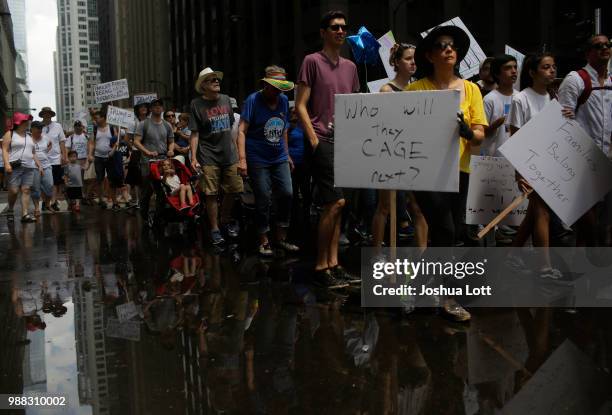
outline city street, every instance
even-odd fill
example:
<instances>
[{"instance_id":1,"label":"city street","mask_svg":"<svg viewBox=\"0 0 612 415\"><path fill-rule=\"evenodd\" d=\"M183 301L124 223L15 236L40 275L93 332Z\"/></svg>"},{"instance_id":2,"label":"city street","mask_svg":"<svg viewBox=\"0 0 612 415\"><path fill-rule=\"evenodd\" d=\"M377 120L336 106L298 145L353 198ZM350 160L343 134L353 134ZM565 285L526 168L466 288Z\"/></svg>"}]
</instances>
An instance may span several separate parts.
<instances>
[{"instance_id":1,"label":"city street","mask_svg":"<svg viewBox=\"0 0 612 415\"><path fill-rule=\"evenodd\" d=\"M563 413L605 414L604 402L610 403L610 385L603 368L610 364L610 310L534 311L529 325L524 310L475 310L471 324L450 323L429 309L403 315L400 309L360 309L359 290L318 290L308 283L312 265L310 256L261 260L239 248L220 253L190 234L181 235L177 226L159 237L144 229L138 216L86 206L81 213L44 214L36 224L7 223L5 216L0 224L1 382L5 391L23 382L23 392L38 391L67 396L72 412L61 408L49 413L180 414L240 413L431 414L492 414L505 407L510 414ZM357 251L349 248L344 257Z\"/></svg>"}]
</instances>

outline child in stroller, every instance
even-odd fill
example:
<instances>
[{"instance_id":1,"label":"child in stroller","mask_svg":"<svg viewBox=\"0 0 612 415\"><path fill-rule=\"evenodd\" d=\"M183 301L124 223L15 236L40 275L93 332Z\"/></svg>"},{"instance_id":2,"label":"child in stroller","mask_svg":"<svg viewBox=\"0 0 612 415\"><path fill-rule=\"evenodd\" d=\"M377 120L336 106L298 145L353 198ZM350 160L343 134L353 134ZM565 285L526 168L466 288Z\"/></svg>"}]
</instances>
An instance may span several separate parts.
<instances>
[{"instance_id":1,"label":"child in stroller","mask_svg":"<svg viewBox=\"0 0 612 415\"><path fill-rule=\"evenodd\" d=\"M174 212L180 213L179 219L182 217L194 218L197 214L197 208L199 205L199 195L193 188L191 181L192 177L192 172L182 163L178 160L174 159L167 159L156 162L152 162L150 166L150 172L154 187L157 194L157 207L170 206ZM160 204L160 199L166 203Z\"/></svg>"}]
</instances>

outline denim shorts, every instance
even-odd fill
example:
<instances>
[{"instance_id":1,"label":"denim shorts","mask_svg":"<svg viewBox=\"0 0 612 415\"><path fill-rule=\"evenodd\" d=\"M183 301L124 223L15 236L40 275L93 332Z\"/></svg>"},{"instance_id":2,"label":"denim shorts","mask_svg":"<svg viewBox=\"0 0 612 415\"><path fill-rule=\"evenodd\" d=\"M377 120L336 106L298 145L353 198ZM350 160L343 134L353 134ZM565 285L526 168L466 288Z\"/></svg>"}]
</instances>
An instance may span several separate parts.
<instances>
[{"instance_id":1,"label":"denim shorts","mask_svg":"<svg viewBox=\"0 0 612 415\"><path fill-rule=\"evenodd\" d=\"M13 188L17 188L24 187L29 188L32 186L34 178L34 174L39 172L34 168L29 168L21 166L13 170L12 173L9 175L8 182L9 187Z\"/></svg>"},{"instance_id":2,"label":"denim shorts","mask_svg":"<svg viewBox=\"0 0 612 415\"><path fill-rule=\"evenodd\" d=\"M41 195L41 191L46 197L52 197L53 191L54 179L53 181L52 167L48 167L43 170L43 174L42 176L36 171L33 178L33 183L31 193L33 199L40 199Z\"/></svg>"}]
</instances>

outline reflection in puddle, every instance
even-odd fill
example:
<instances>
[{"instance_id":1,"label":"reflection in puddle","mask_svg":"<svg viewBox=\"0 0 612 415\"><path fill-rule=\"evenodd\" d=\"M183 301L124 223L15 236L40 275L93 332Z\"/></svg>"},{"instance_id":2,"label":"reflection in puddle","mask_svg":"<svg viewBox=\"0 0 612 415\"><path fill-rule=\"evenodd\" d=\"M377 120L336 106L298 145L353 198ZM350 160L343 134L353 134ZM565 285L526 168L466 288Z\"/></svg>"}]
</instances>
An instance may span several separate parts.
<instances>
[{"instance_id":1,"label":"reflection in puddle","mask_svg":"<svg viewBox=\"0 0 612 415\"><path fill-rule=\"evenodd\" d=\"M318 414L533 414L546 412L595 413L610 399L609 375L612 341L609 310L581 310L575 314L557 310L478 310L469 326L452 324L425 310L405 316L393 309L360 309L359 291L318 291L308 284L311 264L285 257L266 262L240 251L219 253L205 247L196 236L158 239L141 231L136 218L103 215L88 222L75 222L70 217L56 218L25 231L12 229L8 238L0 236L1 268L8 270L0 279L1 338L0 361L0 393L46 392L67 395L71 406L64 411L28 409L27 414L63 413L70 414Z\"/></svg>"}]
</instances>

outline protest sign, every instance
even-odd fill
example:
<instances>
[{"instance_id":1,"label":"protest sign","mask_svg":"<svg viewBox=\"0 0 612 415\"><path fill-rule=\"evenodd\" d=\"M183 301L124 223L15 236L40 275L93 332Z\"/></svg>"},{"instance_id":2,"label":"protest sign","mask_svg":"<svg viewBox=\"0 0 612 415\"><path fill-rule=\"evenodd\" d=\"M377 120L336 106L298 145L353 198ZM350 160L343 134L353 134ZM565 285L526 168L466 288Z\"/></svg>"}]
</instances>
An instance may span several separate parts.
<instances>
[{"instance_id":1,"label":"protest sign","mask_svg":"<svg viewBox=\"0 0 612 415\"><path fill-rule=\"evenodd\" d=\"M507 160L501 157L476 156L472 155L470 166L471 171L469 182L466 212L466 224L487 224L492 220L513 200L521 195L515 180L515 169ZM527 207L526 201L504 218L501 223L506 225L519 226L525 216Z\"/></svg>"},{"instance_id":2,"label":"protest sign","mask_svg":"<svg viewBox=\"0 0 612 415\"><path fill-rule=\"evenodd\" d=\"M505 53L516 58L517 62L517 79L514 84L514 88L518 90L520 90L520 74L525 55L513 48L508 45L505 45Z\"/></svg>"},{"instance_id":3,"label":"protest sign","mask_svg":"<svg viewBox=\"0 0 612 415\"><path fill-rule=\"evenodd\" d=\"M571 225L578 219L612 188L612 164L575 120L564 118L561 113L561 105L553 99L537 116L533 118L500 147L499 151L529 183L546 203L567 225Z\"/></svg>"},{"instance_id":4,"label":"protest sign","mask_svg":"<svg viewBox=\"0 0 612 415\"><path fill-rule=\"evenodd\" d=\"M380 92L381 87L390 81L390 79L389 78L385 78L380 80L372 81L367 83L368 88L371 93L375 93Z\"/></svg>"},{"instance_id":5,"label":"protest sign","mask_svg":"<svg viewBox=\"0 0 612 415\"><path fill-rule=\"evenodd\" d=\"M127 321L140 314L139 306L138 308L133 301L131 301L124 304L117 305L116 308L117 317L120 323Z\"/></svg>"},{"instance_id":6,"label":"protest sign","mask_svg":"<svg viewBox=\"0 0 612 415\"><path fill-rule=\"evenodd\" d=\"M109 105L107 109L107 120L108 124L115 125L127 128L129 131L133 131L135 127L136 121L135 115L133 111L124 109L117 107Z\"/></svg>"},{"instance_id":7,"label":"protest sign","mask_svg":"<svg viewBox=\"0 0 612 415\"><path fill-rule=\"evenodd\" d=\"M74 121L78 120L81 121L84 126L87 126L88 122L87 123L88 115L88 111L84 110L82 110L74 114Z\"/></svg>"},{"instance_id":8,"label":"protest sign","mask_svg":"<svg viewBox=\"0 0 612 415\"><path fill-rule=\"evenodd\" d=\"M438 25L441 26L446 26L451 25L459 27L466 32L470 40L470 47L465 57L460 64L460 73L463 78L467 79L479 73L480 63L487 57L471 33L459 17L456 17ZM423 39L433 28L421 33Z\"/></svg>"},{"instance_id":9,"label":"protest sign","mask_svg":"<svg viewBox=\"0 0 612 415\"><path fill-rule=\"evenodd\" d=\"M141 336L140 331L140 321L129 321L121 322L117 319L112 317L107 320L106 334L108 337L119 338L134 341L140 341Z\"/></svg>"},{"instance_id":10,"label":"protest sign","mask_svg":"<svg viewBox=\"0 0 612 415\"><path fill-rule=\"evenodd\" d=\"M397 93L343 94L335 96L335 126L334 169L336 186L355 188L371 188L395 190L423 190L457 192L459 183L459 139L456 113L459 107L459 91L426 91Z\"/></svg>"},{"instance_id":11,"label":"protest sign","mask_svg":"<svg viewBox=\"0 0 612 415\"><path fill-rule=\"evenodd\" d=\"M390 30L377 40L381 45L378 51L383 65L385 69L388 78L392 79L396 76L393 66L389 63L390 55L390 49L394 46L395 42L394 36Z\"/></svg>"},{"instance_id":12,"label":"protest sign","mask_svg":"<svg viewBox=\"0 0 612 415\"><path fill-rule=\"evenodd\" d=\"M95 102L99 104L102 103L109 102L125 98L129 98L129 93L127 79L122 79L104 83L95 85L94 90Z\"/></svg>"},{"instance_id":13,"label":"protest sign","mask_svg":"<svg viewBox=\"0 0 612 415\"><path fill-rule=\"evenodd\" d=\"M149 103L158 97L156 93L144 93L142 94L138 94L134 95L133 100L133 104L134 106L138 105L142 103Z\"/></svg>"}]
</instances>

